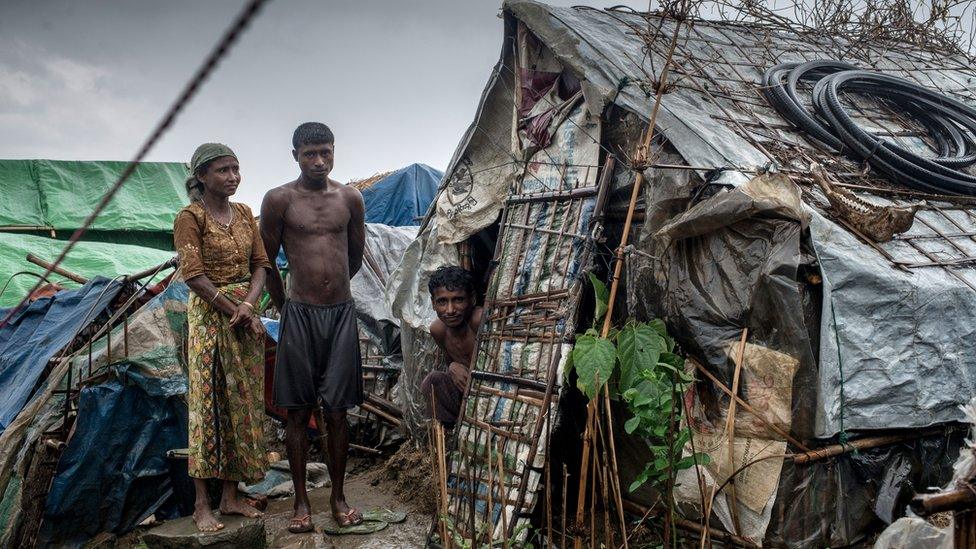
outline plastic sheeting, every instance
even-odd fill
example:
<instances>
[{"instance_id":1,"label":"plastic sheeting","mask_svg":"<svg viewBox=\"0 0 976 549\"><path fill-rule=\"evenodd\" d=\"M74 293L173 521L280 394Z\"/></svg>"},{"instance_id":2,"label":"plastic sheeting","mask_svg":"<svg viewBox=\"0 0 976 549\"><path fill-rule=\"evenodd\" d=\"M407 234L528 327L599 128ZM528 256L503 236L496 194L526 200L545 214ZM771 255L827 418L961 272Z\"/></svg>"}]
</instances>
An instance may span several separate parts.
<instances>
[{"instance_id":1,"label":"plastic sheeting","mask_svg":"<svg viewBox=\"0 0 976 549\"><path fill-rule=\"evenodd\" d=\"M117 377L123 377L152 396L171 396L185 394L187 390L187 379L184 347L186 334L186 305L190 290L182 281L172 280L165 290L129 316L128 323L128 337L124 336L125 322L115 326L111 334L111 354L107 353L109 337L101 337L91 345L90 365L93 373L99 373L109 367ZM72 365L77 369L88 369L90 355L86 352L72 359Z\"/></svg>"},{"instance_id":2,"label":"plastic sheeting","mask_svg":"<svg viewBox=\"0 0 976 549\"><path fill-rule=\"evenodd\" d=\"M822 325L810 328L823 332L815 348L823 363L822 371L808 391L820 396L808 409L816 415L816 435L834 436L842 429L911 428L961 420L959 409L976 391L976 351L971 335L976 305L976 294L939 267L924 267L902 272L835 222L814 214L810 235L823 276ZM753 87L761 81L764 60L771 56L781 62L833 57L842 38L805 36L729 23L697 21L675 54L692 80L664 94L656 125L680 158L674 163L726 171L725 180L737 185L744 182L743 172L765 167L772 160L741 134L752 131L752 141L768 143L770 131L780 140L767 149L780 164L805 156L792 153L785 143L808 147L770 107L732 101L733 97L756 97ZM507 0L504 9L529 28L580 81L587 104L595 113L612 103L648 119L654 101L648 99L647 69L662 66L662 46L646 51L645 41L631 30L648 25L643 16L619 10L550 7L528 0ZM926 86L960 93L958 83L971 78L964 62L907 47L866 49L860 63L914 80ZM949 212L959 227L923 210L908 235L932 235L931 225L946 233L969 232L974 222L965 212ZM907 262L927 262L932 259L897 239L881 247ZM935 258L959 255L946 244L927 237L921 246ZM769 123L769 127L738 126L723 120L731 112ZM648 195L648 205L680 195L679 190L658 187L659 194ZM670 36L676 22L666 19L660 24L660 36ZM712 95L694 85L707 87L721 81L724 93ZM954 271L976 283L976 271L964 266ZM955 238L954 243L973 254L975 243ZM493 138L504 139L509 133L498 131ZM846 400L840 404L841 379ZM842 349L839 360L836 343L839 338ZM958 391L944 391L945 386L960 387ZM704 179L705 170L693 172Z\"/></svg>"},{"instance_id":3,"label":"plastic sheeting","mask_svg":"<svg viewBox=\"0 0 976 549\"><path fill-rule=\"evenodd\" d=\"M173 257L175 252L140 246L80 240L61 264L63 268L87 278L98 276L114 277L133 273L159 265ZM7 288L0 296L0 307L10 307L16 305L37 281L36 277L21 275L8 279L14 273L25 271L43 273L41 269L24 260L28 252L50 261L57 257L66 245L66 241L19 233L0 233L0 289L7 283ZM67 287L79 286L75 282L69 281L56 274L52 274L49 279Z\"/></svg>"},{"instance_id":4,"label":"plastic sheeting","mask_svg":"<svg viewBox=\"0 0 976 549\"><path fill-rule=\"evenodd\" d=\"M174 495L174 484L185 485L190 481L165 455L168 450L187 447L187 410L185 401L180 397L151 396L136 386L113 380L104 384L82 389L74 432L61 458L48 497L38 543L62 546L80 546L88 539L101 532L125 533L133 528Z\"/></svg>"},{"instance_id":5,"label":"plastic sheeting","mask_svg":"<svg viewBox=\"0 0 976 549\"><path fill-rule=\"evenodd\" d=\"M29 226L43 226L61 230L73 230L80 227L105 192L114 184L128 163L120 161L0 160L0 186L4 191L4 199L0 205L0 225ZM184 185L188 171L183 163L144 162L139 164L121 189L91 227L92 230L141 231L171 232L173 222L178 211L188 203Z\"/></svg>"},{"instance_id":6,"label":"plastic sheeting","mask_svg":"<svg viewBox=\"0 0 976 549\"><path fill-rule=\"evenodd\" d=\"M921 268L907 272L891 268L888 260L821 215L814 215L810 238L823 276L823 318L820 328L820 357L816 436L829 436L844 429L882 429L902 427L920 427L963 419L958 407L976 393L976 293L943 268ZM928 224L946 233L960 230L928 212L919 212L915 225ZM924 244L937 256L944 254L931 239ZM895 241L883 245L891 250L908 245ZM976 280L976 271L969 269L969 280Z\"/></svg>"},{"instance_id":7,"label":"plastic sheeting","mask_svg":"<svg viewBox=\"0 0 976 549\"><path fill-rule=\"evenodd\" d=\"M362 191L365 207L365 218L367 223L376 223L394 226L417 226L434 200L443 172L426 165L415 163L394 172Z\"/></svg>"},{"instance_id":8,"label":"plastic sheeting","mask_svg":"<svg viewBox=\"0 0 976 549\"><path fill-rule=\"evenodd\" d=\"M0 329L0 430L4 430L17 415L34 392L37 382L53 356L72 341L76 335L106 309L121 289L121 283L97 276L79 290L63 291L52 297L39 299L12 317L6 326ZM6 316L6 311L0 311L1 315Z\"/></svg>"}]
</instances>

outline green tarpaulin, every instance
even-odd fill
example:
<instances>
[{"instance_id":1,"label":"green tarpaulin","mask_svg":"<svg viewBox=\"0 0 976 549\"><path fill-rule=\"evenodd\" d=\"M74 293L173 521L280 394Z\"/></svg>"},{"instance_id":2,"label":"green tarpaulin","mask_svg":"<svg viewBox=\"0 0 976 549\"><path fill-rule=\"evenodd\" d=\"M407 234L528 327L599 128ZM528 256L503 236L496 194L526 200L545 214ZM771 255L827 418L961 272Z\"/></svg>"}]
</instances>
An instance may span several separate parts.
<instances>
[{"instance_id":1,"label":"green tarpaulin","mask_svg":"<svg viewBox=\"0 0 976 549\"><path fill-rule=\"evenodd\" d=\"M111 278L116 276L134 273L160 264L172 258L175 253L146 247L102 242L80 241L61 264L63 268L88 278L100 275ZM67 242L33 235L0 232L0 290L13 274L22 271L42 273L43 269L25 261L26 255L31 253L50 261L57 257ZM0 297L0 308L16 305L37 281L36 276L20 275L12 278ZM55 274L50 278L66 287L80 286Z\"/></svg>"},{"instance_id":2,"label":"green tarpaulin","mask_svg":"<svg viewBox=\"0 0 976 549\"><path fill-rule=\"evenodd\" d=\"M121 174L127 162L117 161L0 160L0 188L3 198L0 202L0 226L16 226L49 227L59 231L72 231L78 228ZM171 232L176 213L188 202L184 187L187 170L183 163L140 163L120 191L91 227L94 231L122 231Z\"/></svg>"}]
</instances>

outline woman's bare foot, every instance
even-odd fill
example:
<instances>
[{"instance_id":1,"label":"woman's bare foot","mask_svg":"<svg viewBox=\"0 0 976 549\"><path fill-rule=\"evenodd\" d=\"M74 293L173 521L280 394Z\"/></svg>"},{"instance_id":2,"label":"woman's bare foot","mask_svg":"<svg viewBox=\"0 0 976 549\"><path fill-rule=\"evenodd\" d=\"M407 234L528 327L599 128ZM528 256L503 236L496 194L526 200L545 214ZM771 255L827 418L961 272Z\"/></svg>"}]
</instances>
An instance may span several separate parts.
<instances>
[{"instance_id":1,"label":"woman's bare foot","mask_svg":"<svg viewBox=\"0 0 976 549\"><path fill-rule=\"evenodd\" d=\"M196 506L193 515L193 519L199 531L209 533L218 531L224 528L224 525L217 520L209 506Z\"/></svg>"},{"instance_id":2,"label":"woman's bare foot","mask_svg":"<svg viewBox=\"0 0 976 549\"><path fill-rule=\"evenodd\" d=\"M240 500L235 498L236 499L225 499L221 501L219 509L222 515L241 515L250 518L257 518L263 516L262 512Z\"/></svg>"}]
</instances>

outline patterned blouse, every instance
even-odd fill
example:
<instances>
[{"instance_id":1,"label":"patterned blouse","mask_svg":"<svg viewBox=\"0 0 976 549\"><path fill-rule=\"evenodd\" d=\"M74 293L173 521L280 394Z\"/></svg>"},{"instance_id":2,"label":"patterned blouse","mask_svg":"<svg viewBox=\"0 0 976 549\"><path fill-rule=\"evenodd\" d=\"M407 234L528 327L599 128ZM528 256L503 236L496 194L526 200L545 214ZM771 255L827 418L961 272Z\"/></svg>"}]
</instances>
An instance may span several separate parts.
<instances>
[{"instance_id":1,"label":"patterned blouse","mask_svg":"<svg viewBox=\"0 0 976 549\"><path fill-rule=\"evenodd\" d=\"M259 267L271 268L255 220L248 206L238 203L230 203L235 213L229 226L223 226L207 213L201 202L195 202L179 211L174 223L174 241L185 281L199 275L205 275L216 286L249 280L253 271Z\"/></svg>"}]
</instances>

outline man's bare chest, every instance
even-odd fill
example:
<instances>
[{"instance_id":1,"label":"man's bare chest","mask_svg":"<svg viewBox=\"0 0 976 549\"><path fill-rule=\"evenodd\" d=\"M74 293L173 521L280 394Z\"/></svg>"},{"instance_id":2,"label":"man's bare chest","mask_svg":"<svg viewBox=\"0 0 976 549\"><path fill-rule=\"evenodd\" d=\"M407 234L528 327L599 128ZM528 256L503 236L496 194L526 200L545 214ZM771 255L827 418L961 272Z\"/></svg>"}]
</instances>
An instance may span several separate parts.
<instances>
[{"instance_id":1,"label":"man's bare chest","mask_svg":"<svg viewBox=\"0 0 976 549\"><path fill-rule=\"evenodd\" d=\"M472 352L474 347L474 334L472 333L462 338L452 338L447 340L445 346L452 361L460 362L467 365L471 359Z\"/></svg>"},{"instance_id":2,"label":"man's bare chest","mask_svg":"<svg viewBox=\"0 0 976 549\"><path fill-rule=\"evenodd\" d=\"M285 231L294 234L321 235L345 235L350 219L350 211L342 201L334 198L324 199L320 198L315 200L304 200L296 201L289 205L284 217Z\"/></svg>"}]
</instances>

